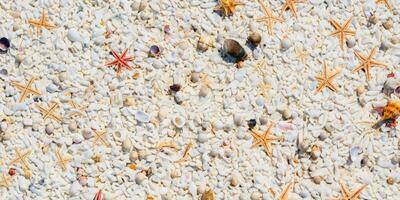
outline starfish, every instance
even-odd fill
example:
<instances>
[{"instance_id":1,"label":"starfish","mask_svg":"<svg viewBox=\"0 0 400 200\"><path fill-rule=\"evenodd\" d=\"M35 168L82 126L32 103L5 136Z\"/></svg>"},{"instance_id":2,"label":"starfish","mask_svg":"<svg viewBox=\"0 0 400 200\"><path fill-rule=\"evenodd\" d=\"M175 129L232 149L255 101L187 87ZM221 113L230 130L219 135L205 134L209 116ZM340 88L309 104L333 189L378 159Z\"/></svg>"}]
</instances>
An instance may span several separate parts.
<instances>
[{"instance_id":1,"label":"starfish","mask_svg":"<svg viewBox=\"0 0 400 200\"><path fill-rule=\"evenodd\" d=\"M304 51L302 47L301 49L296 46L295 48L296 58L298 59L303 63L305 63L305 60L308 55L309 57L309 53Z\"/></svg>"},{"instance_id":2,"label":"starfish","mask_svg":"<svg viewBox=\"0 0 400 200\"><path fill-rule=\"evenodd\" d=\"M295 4L296 3L300 2L296 0L286 0L283 6L282 7L282 12L283 12L287 10L291 10L296 17L297 17L297 10Z\"/></svg>"},{"instance_id":3,"label":"starfish","mask_svg":"<svg viewBox=\"0 0 400 200\"><path fill-rule=\"evenodd\" d=\"M11 161L10 165L12 165L16 163L20 163L22 166L22 168L28 170L29 168L27 160L26 162L27 157L31 152L31 150L29 150L22 154L17 147L15 150L16 154L15 152L15 158Z\"/></svg>"},{"instance_id":4,"label":"starfish","mask_svg":"<svg viewBox=\"0 0 400 200\"><path fill-rule=\"evenodd\" d=\"M290 181L290 183L288 183L282 191L279 197L278 196L278 200L287 200L288 198L289 191L290 191L294 183L294 181Z\"/></svg>"},{"instance_id":5,"label":"starfish","mask_svg":"<svg viewBox=\"0 0 400 200\"><path fill-rule=\"evenodd\" d=\"M35 79L36 78L31 78L27 84L25 86L21 84L14 82L10 83L14 86L19 90L21 91L21 96L20 94L19 102L23 102L29 94L37 95L38 96L42 94L39 91L32 88L31 87Z\"/></svg>"},{"instance_id":6,"label":"starfish","mask_svg":"<svg viewBox=\"0 0 400 200\"><path fill-rule=\"evenodd\" d=\"M321 75L318 75L314 78L316 78L318 82L318 86L315 92L316 93L320 92L324 87L327 87L336 92L337 90L337 88L332 82L335 77L336 76L338 75L340 71L337 71L330 74L327 70L327 67L325 61L323 64L323 71Z\"/></svg>"},{"instance_id":7,"label":"starfish","mask_svg":"<svg viewBox=\"0 0 400 200\"><path fill-rule=\"evenodd\" d=\"M275 22L282 22L283 20L273 15L272 11L260 0L257 0L260 5L262 10L264 14L264 16L257 19L258 22L265 22L265 23L267 27L268 32L271 36L272 32L272 29Z\"/></svg>"},{"instance_id":8,"label":"starfish","mask_svg":"<svg viewBox=\"0 0 400 200\"><path fill-rule=\"evenodd\" d=\"M107 141L107 136L105 131L97 132L99 131L94 131L95 137L94 142L93 140L93 145L96 145L98 142L99 141L104 145L107 147L110 147L110 145Z\"/></svg>"},{"instance_id":9,"label":"starfish","mask_svg":"<svg viewBox=\"0 0 400 200\"><path fill-rule=\"evenodd\" d=\"M346 187L341 181L340 184L340 188L342 195L342 197L337 198L333 198L330 200L355 200L359 199L359 197L362 191L366 186L367 188L367 184L364 184L360 186L356 189L352 191L349 191Z\"/></svg>"},{"instance_id":10,"label":"starfish","mask_svg":"<svg viewBox=\"0 0 400 200\"><path fill-rule=\"evenodd\" d=\"M375 0L376 5L377 4L382 3L390 10L392 10L392 6L390 5L388 0Z\"/></svg>"},{"instance_id":11,"label":"starfish","mask_svg":"<svg viewBox=\"0 0 400 200\"><path fill-rule=\"evenodd\" d=\"M1 177L0 182L0 186L7 187L9 187L11 184L11 177L8 176L4 174L3 173L0 177Z\"/></svg>"},{"instance_id":12,"label":"starfish","mask_svg":"<svg viewBox=\"0 0 400 200\"><path fill-rule=\"evenodd\" d=\"M133 59L133 57L131 56L127 56L128 49L125 49L121 55L119 56L113 49L111 52L115 59L116 60L107 63L106 66L112 66L116 65L117 74L118 73L120 73L123 67L127 68L128 70L132 70L132 67L129 66L128 61L132 61Z\"/></svg>"},{"instance_id":13,"label":"starfish","mask_svg":"<svg viewBox=\"0 0 400 200\"><path fill-rule=\"evenodd\" d=\"M58 122L61 122L62 121L61 117L60 117L57 115L53 113L58 105L58 103L54 103L50 105L49 109L46 109L40 106L41 105L37 105L35 106L39 109L43 116L43 119L46 120L48 118L50 118Z\"/></svg>"},{"instance_id":14,"label":"starfish","mask_svg":"<svg viewBox=\"0 0 400 200\"><path fill-rule=\"evenodd\" d=\"M352 19L352 17L350 17L350 18L346 20L342 26L337 22L333 19L331 18L329 21L335 29L336 30L329 35L332 36L336 36L339 40L341 49L343 50L345 41L346 39L346 35L355 36L355 32L353 31L348 30Z\"/></svg>"},{"instance_id":15,"label":"starfish","mask_svg":"<svg viewBox=\"0 0 400 200\"><path fill-rule=\"evenodd\" d=\"M254 140L252 145L251 148L257 147L261 144L264 148L264 150L269 157L272 158L272 155L271 150L269 144L271 141L278 140L283 140L283 137L269 136L271 133L271 129L273 125L271 122L270 124L266 130L265 129L264 133L258 133L253 130L251 130L251 134Z\"/></svg>"},{"instance_id":16,"label":"starfish","mask_svg":"<svg viewBox=\"0 0 400 200\"><path fill-rule=\"evenodd\" d=\"M236 0L219 0L219 5L213 10L221 10L223 11L225 16L229 16L233 15L233 13L235 9L236 6L240 5L244 5L244 3L236 2Z\"/></svg>"},{"instance_id":17,"label":"starfish","mask_svg":"<svg viewBox=\"0 0 400 200\"><path fill-rule=\"evenodd\" d=\"M187 160L189 156L189 151L193 145L192 146L192 142L189 142L186 146L183 153L183 157L180 159L176 161L175 162L175 163L179 163L183 162Z\"/></svg>"},{"instance_id":18,"label":"starfish","mask_svg":"<svg viewBox=\"0 0 400 200\"><path fill-rule=\"evenodd\" d=\"M39 32L41 28L45 28L49 30L50 29L55 28L55 26L54 25L50 25L47 20L47 17L45 13L44 8L41 13L41 15L40 19L36 20L32 19L28 19L28 23L32 25L37 28L37 34L39 35L40 32Z\"/></svg>"},{"instance_id":19,"label":"starfish","mask_svg":"<svg viewBox=\"0 0 400 200\"><path fill-rule=\"evenodd\" d=\"M360 62L360 64L353 69L352 72L354 73L360 71L358 70L362 70L364 71L366 75L367 81L371 79L370 70L373 67L371 66L375 66L384 68L388 67L385 64L378 62L372 58L376 52L377 48L373 48L367 57L360 54L359 52L355 51L354 52L355 56L357 57Z\"/></svg>"},{"instance_id":20,"label":"starfish","mask_svg":"<svg viewBox=\"0 0 400 200\"><path fill-rule=\"evenodd\" d=\"M56 164L61 167L63 171L66 171L67 169L67 165L69 161L70 163L71 159L65 158L61 155L60 149L57 148L56 152L55 152L58 162L57 160Z\"/></svg>"}]
</instances>

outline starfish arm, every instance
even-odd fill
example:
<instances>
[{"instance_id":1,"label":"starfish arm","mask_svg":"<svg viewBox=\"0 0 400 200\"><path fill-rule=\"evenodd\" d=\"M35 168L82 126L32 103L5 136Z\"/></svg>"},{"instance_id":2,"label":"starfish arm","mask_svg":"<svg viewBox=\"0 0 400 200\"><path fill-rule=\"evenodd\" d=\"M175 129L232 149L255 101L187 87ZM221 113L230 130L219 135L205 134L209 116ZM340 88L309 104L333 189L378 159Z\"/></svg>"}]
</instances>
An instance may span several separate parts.
<instances>
[{"instance_id":1,"label":"starfish arm","mask_svg":"<svg viewBox=\"0 0 400 200\"><path fill-rule=\"evenodd\" d=\"M335 21L335 20L331 18L330 20L329 18L329 22L333 25L331 26L335 26L333 27L340 32L342 28L339 23Z\"/></svg>"},{"instance_id":2,"label":"starfish arm","mask_svg":"<svg viewBox=\"0 0 400 200\"><path fill-rule=\"evenodd\" d=\"M355 36L355 32L354 31L346 30L344 31L343 31L346 35Z\"/></svg>"},{"instance_id":3,"label":"starfish arm","mask_svg":"<svg viewBox=\"0 0 400 200\"><path fill-rule=\"evenodd\" d=\"M264 150L268 157L270 157L272 160L272 154L271 149L268 143L264 142L265 143L262 143L264 147Z\"/></svg>"},{"instance_id":4,"label":"starfish arm","mask_svg":"<svg viewBox=\"0 0 400 200\"><path fill-rule=\"evenodd\" d=\"M349 29L348 28L351 22L353 17L349 17L351 18L347 19L343 25L343 30Z\"/></svg>"},{"instance_id":5,"label":"starfish arm","mask_svg":"<svg viewBox=\"0 0 400 200\"><path fill-rule=\"evenodd\" d=\"M350 192L343 183L340 183L340 189L343 196L344 197L348 197L350 194Z\"/></svg>"},{"instance_id":6,"label":"starfish arm","mask_svg":"<svg viewBox=\"0 0 400 200\"><path fill-rule=\"evenodd\" d=\"M120 57L123 59L125 58L128 51L128 49L125 49L121 55Z\"/></svg>"},{"instance_id":7,"label":"starfish arm","mask_svg":"<svg viewBox=\"0 0 400 200\"><path fill-rule=\"evenodd\" d=\"M363 189L369 185L365 184L363 185L351 192L351 194L349 196L351 200L355 199L354 200L358 199L358 198L360 195Z\"/></svg>"},{"instance_id":8,"label":"starfish arm","mask_svg":"<svg viewBox=\"0 0 400 200\"><path fill-rule=\"evenodd\" d=\"M288 197L289 192L293 186L294 182L292 180L282 191L279 197L278 196L278 200L286 200Z\"/></svg>"},{"instance_id":9,"label":"starfish arm","mask_svg":"<svg viewBox=\"0 0 400 200\"><path fill-rule=\"evenodd\" d=\"M321 83L321 85L320 83L314 92L314 94L318 93L324 88L325 84Z\"/></svg>"},{"instance_id":10,"label":"starfish arm","mask_svg":"<svg viewBox=\"0 0 400 200\"><path fill-rule=\"evenodd\" d=\"M376 52L377 48L376 47L372 49L367 58L368 60L372 59Z\"/></svg>"},{"instance_id":11,"label":"starfish arm","mask_svg":"<svg viewBox=\"0 0 400 200\"><path fill-rule=\"evenodd\" d=\"M338 90L337 87L330 82L328 82L327 87L336 92Z\"/></svg>"},{"instance_id":12,"label":"starfish arm","mask_svg":"<svg viewBox=\"0 0 400 200\"><path fill-rule=\"evenodd\" d=\"M61 122L62 121L61 117L57 116L58 115L51 114L50 117L56 121Z\"/></svg>"},{"instance_id":13,"label":"starfish arm","mask_svg":"<svg viewBox=\"0 0 400 200\"><path fill-rule=\"evenodd\" d=\"M365 63L362 63L358 65L352 69L352 73L358 72L359 70L364 69L365 65Z\"/></svg>"},{"instance_id":14,"label":"starfish arm","mask_svg":"<svg viewBox=\"0 0 400 200\"><path fill-rule=\"evenodd\" d=\"M370 60L371 65L375 65L374 66L386 68L388 66L384 64L376 61L374 60Z\"/></svg>"},{"instance_id":15,"label":"starfish arm","mask_svg":"<svg viewBox=\"0 0 400 200\"><path fill-rule=\"evenodd\" d=\"M358 52L356 51L354 51L355 56L361 61L363 62L367 60L367 58Z\"/></svg>"},{"instance_id":16,"label":"starfish arm","mask_svg":"<svg viewBox=\"0 0 400 200\"><path fill-rule=\"evenodd\" d=\"M118 64L118 60L113 60L115 61L112 61L108 63L107 62L105 66L112 66Z\"/></svg>"},{"instance_id":17,"label":"starfish arm","mask_svg":"<svg viewBox=\"0 0 400 200\"><path fill-rule=\"evenodd\" d=\"M296 18L297 16L297 9L295 5L294 6L294 2L288 6L290 7L290 8L295 16Z\"/></svg>"},{"instance_id":18,"label":"starfish arm","mask_svg":"<svg viewBox=\"0 0 400 200\"><path fill-rule=\"evenodd\" d=\"M336 30L334 31L328 35L331 36L335 36L339 34L340 33L342 32L340 30ZM339 37L338 35L337 37Z\"/></svg>"}]
</instances>

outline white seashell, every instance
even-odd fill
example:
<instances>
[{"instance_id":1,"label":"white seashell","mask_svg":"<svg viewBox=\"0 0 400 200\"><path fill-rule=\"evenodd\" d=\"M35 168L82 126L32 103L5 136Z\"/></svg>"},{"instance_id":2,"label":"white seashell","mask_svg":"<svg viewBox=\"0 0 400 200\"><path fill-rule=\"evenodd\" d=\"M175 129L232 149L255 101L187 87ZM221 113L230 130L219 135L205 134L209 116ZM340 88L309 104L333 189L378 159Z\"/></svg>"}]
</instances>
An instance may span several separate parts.
<instances>
[{"instance_id":1,"label":"white seashell","mask_svg":"<svg viewBox=\"0 0 400 200\"><path fill-rule=\"evenodd\" d=\"M76 181L72 183L69 190L69 194L71 197L74 196L78 196L80 192L83 188L82 187L78 181Z\"/></svg>"},{"instance_id":2,"label":"white seashell","mask_svg":"<svg viewBox=\"0 0 400 200\"><path fill-rule=\"evenodd\" d=\"M180 115L176 115L172 120L173 124L178 128L182 128L185 124L186 123L186 119L182 116Z\"/></svg>"},{"instance_id":3,"label":"white seashell","mask_svg":"<svg viewBox=\"0 0 400 200\"><path fill-rule=\"evenodd\" d=\"M127 138L123 141L122 145L122 149L125 153L126 152L130 151L132 147L132 143L130 139L128 138Z\"/></svg>"},{"instance_id":4,"label":"white seashell","mask_svg":"<svg viewBox=\"0 0 400 200\"><path fill-rule=\"evenodd\" d=\"M135 178L135 182L138 184L144 183L142 182L146 179L146 175L143 173L138 173L139 174L136 174Z\"/></svg>"},{"instance_id":5,"label":"white seashell","mask_svg":"<svg viewBox=\"0 0 400 200\"><path fill-rule=\"evenodd\" d=\"M75 29L70 29L67 34L67 38L72 42L78 42L82 40L79 32Z\"/></svg>"},{"instance_id":6,"label":"white seashell","mask_svg":"<svg viewBox=\"0 0 400 200\"><path fill-rule=\"evenodd\" d=\"M129 155L129 159L131 162L135 162L139 157L138 153L136 152L138 151L131 151Z\"/></svg>"},{"instance_id":7,"label":"white seashell","mask_svg":"<svg viewBox=\"0 0 400 200\"><path fill-rule=\"evenodd\" d=\"M201 133L197 136L199 137L197 138L200 143L204 143L208 141L208 137L207 134L203 133Z\"/></svg>"},{"instance_id":8,"label":"white seashell","mask_svg":"<svg viewBox=\"0 0 400 200\"><path fill-rule=\"evenodd\" d=\"M87 129L86 129L82 131L82 135L84 138L85 139L90 139L93 135L92 136L92 131L91 131Z\"/></svg>"},{"instance_id":9,"label":"white seashell","mask_svg":"<svg viewBox=\"0 0 400 200\"><path fill-rule=\"evenodd\" d=\"M142 111L137 111L135 114L135 119L140 122L144 123L148 123L150 120L150 119L149 115L145 113Z\"/></svg>"}]
</instances>

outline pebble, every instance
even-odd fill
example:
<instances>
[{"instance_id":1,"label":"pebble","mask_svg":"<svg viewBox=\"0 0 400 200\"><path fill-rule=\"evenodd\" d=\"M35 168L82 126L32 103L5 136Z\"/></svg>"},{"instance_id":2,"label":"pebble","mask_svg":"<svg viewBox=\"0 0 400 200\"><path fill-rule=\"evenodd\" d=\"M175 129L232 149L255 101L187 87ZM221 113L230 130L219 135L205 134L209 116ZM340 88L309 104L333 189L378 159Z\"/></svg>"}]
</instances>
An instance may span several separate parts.
<instances>
[{"instance_id":1,"label":"pebble","mask_svg":"<svg viewBox=\"0 0 400 200\"><path fill-rule=\"evenodd\" d=\"M72 198L74 196L78 196L81 190L83 189L81 185L78 181L74 181L71 185L69 190L69 194Z\"/></svg>"},{"instance_id":2,"label":"pebble","mask_svg":"<svg viewBox=\"0 0 400 200\"><path fill-rule=\"evenodd\" d=\"M202 97L206 97L207 96L209 91L208 87L204 86L202 86L199 91L199 96Z\"/></svg>"},{"instance_id":3,"label":"pebble","mask_svg":"<svg viewBox=\"0 0 400 200\"><path fill-rule=\"evenodd\" d=\"M67 38L72 42L78 42L82 40L82 39L79 32L75 29L70 29L69 31L68 29Z\"/></svg>"},{"instance_id":4,"label":"pebble","mask_svg":"<svg viewBox=\"0 0 400 200\"><path fill-rule=\"evenodd\" d=\"M200 73L197 72L193 72L191 75L191 82L196 83L200 81Z\"/></svg>"},{"instance_id":5,"label":"pebble","mask_svg":"<svg viewBox=\"0 0 400 200\"><path fill-rule=\"evenodd\" d=\"M23 125L26 126L32 126L33 124L33 120L31 119L24 119L23 121Z\"/></svg>"},{"instance_id":6,"label":"pebble","mask_svg":"<svg viewBox=\"0 0 400 200\"><path fill-rule=\"evenodd\" d=\"M54 130L54 128L53 124L47 124L45 130L45 132L49 135L53 134Z\"/></svg>"},{"instance_id":7,"label":"pebble","mask_svg":"<svg viewBox=\"0 0 400 200\"><path fill-rule=\"evenodd\" d=\"M346 44L348 48L353 48L356 44L356 42L354 38L353 37L349 37L348 39L347 37Z\"/></svg>"},{"instance_id":8,"label":"pebble","mask_svg":"<svg viewBox=\"0 0 400 200\"><path fill-rule=\"evenodd\" d=\"M281 48L284 52L285 51L290 48L292 44L291 43L289 39L285 38L281 40Z\"/></svg>"},{"instance_id":9,"label":"pebble","mask_svg":"<svg viewBox=\"0 0 400 200\"><path fill-rule=\"evenodd\" d=\"M320 176L317 176L313 177L313 179L314 183L319 184L322 182L323 178Z\"/></svg>"},{"instance_id":10,"label":"pebble","mask_svg":"<svg viewBox=\"0 0 400 200\"><path fill-rule=\"evenodd\" d=\"M241 116L242 115L237 114L234 114L233 119L235 125L237 126L241 126L243 122L243 120Z\"/></svg>"},{"instance_id":11,"label":"pebble","mask_svg":"<svg viewBox=\"0 0 400 200\"><path fill-rule=\"evenodd\" d=\"M238 180L236 175L232 175L231 179L230 180L230 184L232 187L236 187L238 184Z\"/></svg>"},{"instance_id":12,"label":"pebble","mask_svg":"<svg viewBox=\"0 0 400 200\"><path fill-rule=\"evenodd\" d=\"M204 143L208 141L208 137L207 134L203 133L201 133L197 136L199 137L197 138L200 143Z\"/></svg>"},{"instance_id":13,"label":"pebble","mask_svg":"<svg viewBox=\"0 0 400 200\"><path fill-rule=\"evenodd\" d=\"M262 195L259 191L256 191L252 192L250 199L251 197L251 200L261 200L262 199Z\"/></svg>"},{"instance_id":14,"label":"pebble","mask_svg":"<svg viewBox=\"0 0 400 200\"><path fill-rule=\"evenodd\" d=\"M174 125L178 128L183 128L186 122L186 120L183 116L179 115L176 115L173 119L172 121Z\"/></svg>"}]
</instances>

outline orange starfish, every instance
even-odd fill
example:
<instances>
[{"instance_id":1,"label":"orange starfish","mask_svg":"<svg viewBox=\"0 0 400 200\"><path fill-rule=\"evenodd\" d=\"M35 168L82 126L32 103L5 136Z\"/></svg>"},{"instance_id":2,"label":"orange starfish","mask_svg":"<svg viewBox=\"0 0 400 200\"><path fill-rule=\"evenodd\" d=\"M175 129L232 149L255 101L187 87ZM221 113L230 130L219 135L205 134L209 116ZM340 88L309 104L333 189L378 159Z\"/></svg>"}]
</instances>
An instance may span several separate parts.
<instances>
[{"instance_id":1,"label":"orange starfish","mask_svg":"<svg viewBox=\"0 0 400 200\"><path fill-rule=\"evenodd\" d=\"M367 184L364 184L360 186L356 189L352 191L349 191L346 187L341 181L340 184L340 188L342 195L342 197L337 198L333 198L330 200L355 200L359 199L359 197L362 191L366 186L367 188Z\"/></svg>"},{"instance_id":2,"label":"orange starfish","mask_svg":"<svg viewBox=\"0 0 400 200\"><path fill-rule=\"evenodd\" d=\"M43 116L43 119L46 120L48 118L50 118L58 122L61 122L62 121L61 117L60 117L57 115L53 113L58 106L58 103L54 103L49 106L49 109L46 109L40 106L41 105L37 105L35 106L39 109Z\"/></svg>"},{"instance_id":3,"label":"orange starfish","mask_svg":"<svg viewBox=\"0 0 400 200\"><path fill-rule=\"evenodd\" d=\"M287 200L288 198L288 196L289 192L294 184L294 183L293 179L291 182L290 180L290 184L289 182L282 191L279 197L278 196L278 200Z\"/></svg>"},{"instance_id":4,"label":"orange starfish","mask_svg":"<svg viewBox=\"0 0 400 200\"><path fill-rule=\"evenodd\" d=\"M380 68L385 68L387 67L385 64L378 62L372 58L376 52L377 48L373 48L367 57L360 54L359 52L355 51L354 52L355 55L358 59L360 63L359 65L355 67L352 71L354 73L360 71L358 70L362 70L364 71L366 75L367 81L371 79L370 70L373 66L382 67Z\"/></svg>"},{"instance_id":5,"label":"orange starfish","mask_svg":"<svg viewBox=\"0 0 400 200\"><path fill-rule=\"evenodd\" d=\"M329 35L332 36L336 36L339 40L341 49L343 50L345 41L346 39L346 35L355 36L355 32L353 31L348 30L352 19L352 17L350 17L350 18L346 20L342 26L337 22L333 19L331 18L329 21L335 29L336 30Z\"/></svg>"},{"instance_id":6,"label":"orange starfish","mask_svg":"<svg viewBox=\"0 0 400 200\"><path fill-rule=\"evenodd\" d=\"M31 87L35 79L36 78L31 78L27 84L25 86L21 84L14 82L10 83L14 86L19 90L21 91L21 96L20 94L19 102L23 102L29 94L37 95L38 96L42 94L39 91L32 88Z\"/></svg>"},{"instance_id":7,"label":"orange starfish","mask_svg":"<svg viewBox=\"0 0 400 200\"><path fill-rule=\"evenodd\" d=\"M49 30L56 27L57 26L51 25L49 24L47 20L47 17L45 13L44 8L41 13L41 15L40 19L36 20L32 19L28 19L28 23L32 25L37 28L37 34L39 35L40 32L39 32L41 28L45 28Z\"/></svg>"},{"instance_id":8,"label":"orange starfish","mask_svg":"<svg viewBox=\"0 0 400 200\"><path fill-rule=\"evenodd\" d=\"M244 5L244 3L236 2L236 0L219 0L219 5L213 10L221 10L223 11L225 16L229 16L233 15L233 13L235 9L236 6L240 5Z\"/></svg>"},{"instance_id":9,"label":"orange starfish","mask_svg":"<svg viewBox=\"0 0 400 200\"><path fill-rule=\"evenodd\" d=\"M94 142L93 140L93 145L96 145L98 142L99 141L104 145L107 147L108 147L112 146L108 143L107 138L107 136L105 131L97 132L99 131L94 131L95 137Z\"/></svg>"},{"instance_id":10,"label":"orange starfish","mask_svg":"<svg viewBox=\"0 0 400 200\"><path fill-rule=\"evenodd\" d=\"M286 11L287 10L291 10L296 17L297 17L297 9L295 5L295 3L297 3L301 1L293 0L286 0L283 6L282 7L282 12Z\"/></svg>"},{"instance_id":11,"label":"orange starfish","mask_svg":"<svg viewBox=\"0 0 400 200\"><path fill-rule=\"evenodd\" d=\"M266 130L265 129L264 133L258 133L253 130L250 132L254 140L252 145L251 148L257 147L261 145L264 147L264 150L269 157L272 158L272 155L271 150L269 144L271 141L278 140L283 140L283 137L270 136L271 132L271 129L273 125L271 122L270 124Z\"/></svg>"},{"instance_id":12,"label":"orange starfish","mask_svg":"<svg viewBox=\"0 0 400 200\"><path fill-rule=\"evenodd\" d=\"M375 0L376 5L377 4L382 3L390 10L392 10L392 6L390 5L388 0Z\"/></svg>"},{"instance_id":13,"label":"orange starfish","mask_svg":"<svg viewBox=\"0 0 400 200\"><path fill-rule=\"evenodd\" d=\"M31 152L31 150L26 151L25 153L21 153L17 147L15 150L16 154L15 152L15 158L11 161L10 165L12 165L16 163L20 163L22 166L22 168L28 170L29 168L27 160L26 162L27 157Z\"/></svg>"},{"instance_id":14,"label":"orange starfish","mask_svg":"<svg viewBox=\"0 0 400 200\"><path fill-rule=\"evenodd\" d=\"M273 15L271 10L260 0L257 0L260 5L262 10L264 14L264 16L257 19L258 22L265 22L265 23L267 27L268 32L271 36L272 32L272 26L273 26L275 22L282 22L283 20Z\"/></svg>"},{"instance_id":15,"label":"orange starfish","mask_svg":"<svg viewBox=\"0 0 400 200\"><path fill-rule=\"evenodd\" d=\"M7 187L9 187L11 184L11 177L4 174L2 174L1 177L0 182L0 186Z\"/></svg>"},{"instance_id":16,"label":"orange starfish","mask_svg":"<svg viewBox=\"0 0 400 200\"><path fill-rule=\"evenodd\" d=\"M56 152L55 152L58 162L57 160L56 164L61 167L63 171L66 171L67 169L67 163L71 161L71 159L65 158L61 155L60 149L57 148Z\"/></svg>"},{"instance_id":17,"label":"orange starfish","mask_svg":"<svg viewBox=\"0 0 400 200\"><path fill-rule=\"evenodd\" d=\"M121 55L119 56L113 49L111 52L115 59L115 60L110 62L105 65L108 66L112 66L116 65L117 74L118 73L120 73L123 67L127 68L128 70L132 70L132 67L129 66L128 61L132 61L133 59L133 57L131 56L127 56L128 49L125 49Z\"/></svg>"},{"instance_id":18,"label":"orange starfish","mask_svg":"<svg viewBox=\"0 0 400 200\"><path fill-rule=\"evenodd\" d=\"M318 82L318 86L315 92L316 93L320 92L324 87L327 87L336 92L337 90L337 88L332 82L335 77L336 76L338 75L340 71L338 71L331 73L328 72L327 69L326 63L324 61L323 66L323 71L321 75L318 75L314 78L316 78Z\"/></svg>"}]
</instances>

